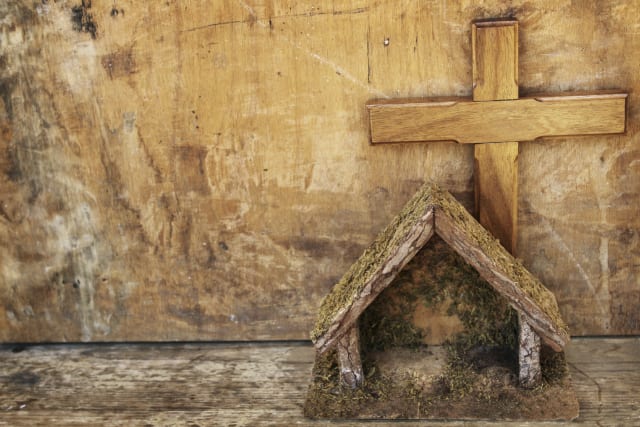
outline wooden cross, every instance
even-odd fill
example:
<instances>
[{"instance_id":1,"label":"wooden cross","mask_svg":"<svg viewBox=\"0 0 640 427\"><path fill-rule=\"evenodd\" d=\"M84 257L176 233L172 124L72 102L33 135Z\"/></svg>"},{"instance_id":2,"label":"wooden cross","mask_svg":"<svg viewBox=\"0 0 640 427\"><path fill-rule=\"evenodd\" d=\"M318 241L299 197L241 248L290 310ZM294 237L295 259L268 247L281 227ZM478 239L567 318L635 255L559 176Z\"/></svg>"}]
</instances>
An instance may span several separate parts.
<instances>
[{"instance_id":1,"label":"wooden cross","mask_svg":"<svg viewBox=\"0 0 640 427\"><path fill-rule=\"evenodd\" d=\"M473 75L473 99L463 98L376 100L368 102L372 143L441 141L452 140L461 143L474 143L476 214L481 224L496 236L507 250L515 255L517 228L517 174L518 141L526 141L545 136L559 136L624 133L626 126L626 93L604 92L563 96L542 96L518 98L518 24L516 20L498 20L472 24Z\"/></svg>"}]
</instances>

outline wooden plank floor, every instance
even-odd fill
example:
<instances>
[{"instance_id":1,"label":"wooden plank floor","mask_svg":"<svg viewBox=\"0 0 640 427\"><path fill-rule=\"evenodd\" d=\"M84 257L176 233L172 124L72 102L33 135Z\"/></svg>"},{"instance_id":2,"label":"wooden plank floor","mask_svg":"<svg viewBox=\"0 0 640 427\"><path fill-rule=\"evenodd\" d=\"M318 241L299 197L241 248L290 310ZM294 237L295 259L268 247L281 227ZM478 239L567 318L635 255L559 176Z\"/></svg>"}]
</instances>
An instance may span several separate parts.
<instances>
[{"instance_id":1,"label":"wooden plank floor","mask_svg":"<svg viewBox=\"0 0 640 427\"><path fill-rule=\"evenodd\" d=\"M310 343L214 344L99 344L36 346L23 347L0 345L0 426L100 426L209 426L326 425L330 423L309 421L302 416L301 409L309 380L314 354ZM576 423L591 426L640 426L640 338L582 338L573 340L567 351L575 387L581 406L581 414ZM402 426L480 426L488 423L450 422L401 422ZM383 426L390 422L343 422L334 424L344 426ZM559 426L563 423L511 423L512 426Z\"/></svg>"}]
</instances>

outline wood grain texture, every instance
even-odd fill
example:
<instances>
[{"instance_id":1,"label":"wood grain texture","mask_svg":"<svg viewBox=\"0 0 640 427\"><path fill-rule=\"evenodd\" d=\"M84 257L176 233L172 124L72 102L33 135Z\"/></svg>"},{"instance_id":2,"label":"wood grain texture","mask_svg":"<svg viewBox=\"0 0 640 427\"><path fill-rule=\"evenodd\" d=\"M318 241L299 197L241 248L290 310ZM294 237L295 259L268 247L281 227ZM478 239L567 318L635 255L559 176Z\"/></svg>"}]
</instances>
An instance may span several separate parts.
<instances>
[{"instance_id":1,"label":"wood grain texture","mask_svg":"<svg viewBox=\"0 0 640 427\"><path fill-rule=\"evenodd\" d=\"M518 22L514 20L497 20L473 23L471 32L472 42L473 101L513 100L518 98L519 89L518 82Z\"/></svg>"},{"instance_id":2,"label":"wood grain texture","mask_svg":"<svg viewBox=\"0 0 640 427\"><path fill-rule=\"evenodd\" d=\"M294 344L251 344L239 345L203 344L38 346L23 348L0 347L0 425L15 427L44 425L49 426L228 426L332 425L331 421L313 422L302 417L302 407L309 383L314 357L313 347L308 343ZM536 422L499 424L515 427L588 426L619 426L634 425L640 417L639 401L640 389L640 339L574 339L566 350L575 391L580 403L580 416L574 423ZM439 427L465 427L484 426L486 422L433 421L428 425ZM336 422L338 426L357 427L363 422ZM425 422L400 422L400 426L421 427ZM390 419L383 422L366 422L367 426L383 426L391 424Z\"/></svg>"},{"instance_id":3,"label":"wood grain texture","mask_svg":"<svg viewBox=\"0 0 640 427\"><path fill-rule=\"evenodd\" d=\"M518 160L519 144L517 138L499 145L491 144L478 144L474 146L474 182L475 214L481 224L490 231L511 254L515 256L517 249L518 197ZM473 101L494 101L515 100L519 97L518 74L518 22L511 20L476 23L472 24L472 49ZM511 123L510 118L503 123Z\"/></svg>"},{"instance_id":4,"label":"wood grain texture","mask_svg":"<svg viewBox=\"0 0 640 427\"><path fill-rule=\"evenodd\" d=\"M474 179L475 213L480 223L492 233L511 254L517 255L518 193L518 164L519 142L506 142L498 144L474 144L474 160L475 164Z\"/></svg>"},{"instance_id":5,"label":"wood grain texture","mask_svg":"<svg viewBox=\"0 0 640 427\"><path fill-rule=\"evenodd\" d=\"M626 93L606 93L602 94L571 96L535 96L511 100L477 102L467 99L419 100L374 100L367 104L370 117L372 143L444 141L455 141L461 143L528 141L543 137L624 133L626 121Z\"/></svg>"},{"instance_id":6,"label":"wood grain texture","mask_svg":"<svg viewBox=\"0 0 640 427\"><path fill-rule=\"evenodd\" d=\"M90 10L97 34L75 31L71 11L81 0L36 1L10 0L0 2L0 341L282 339L307 337L322 297L426 179L438 182L471 208L473 197L473 147L443 143L369 146L365 102L373 98L471 96L471 21L512 15L519 20L520 44L520 95L617 88L636 94L640 89L640 56L628 53L640 51L637 1L493 0L482 2L336 0L330 3L255 0L138 2L130 0L93 0ZM628 100L629 126L624 136L595 136L520 145L518 252L525 265L556 293L563 316L576 334L640 333L640 245L639 103L634 95Z\"/></svg>"}]
</instances>

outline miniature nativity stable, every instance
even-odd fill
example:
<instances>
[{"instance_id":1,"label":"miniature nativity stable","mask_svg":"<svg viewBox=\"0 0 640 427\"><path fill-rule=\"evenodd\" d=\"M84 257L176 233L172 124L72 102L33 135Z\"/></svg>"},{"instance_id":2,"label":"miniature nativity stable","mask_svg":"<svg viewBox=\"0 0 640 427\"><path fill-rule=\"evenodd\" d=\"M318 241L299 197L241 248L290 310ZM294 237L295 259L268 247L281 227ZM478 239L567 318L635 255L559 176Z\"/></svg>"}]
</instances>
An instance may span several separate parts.
<instances>
[{"instance_id":1,"label":"miniature nativity stable","mask_svg":"<svg viewBox=\"0 0 640 427\"><path fill-rule=\"evenodd\" d=\"M316 325L311 335L317 351L316 367L323 365L322 358L330 354L337 359L338 386L321 396L320 401L333 399L336 394L347 395L368 386L361 358L359 319L364 312L389 285L410 260L436 235L452 248L517 312L519 324L518 359L518 380L520 389L527 390L540 386L543 373L541 367L541 343L560 353L570 339L568 329L560 315L554 295L499 243L452 195L433 184L427 182L416 194L393 221L384 229L323 300ZM572 419L577 416L578 405L568 380L554 390L554 397L546 396L535 402L538 407L541 400L556 400L562 408L560 412L555 412L545 419ZM312 408L306 413L313 418L340 418L333 409L324 409L323 403L317 403L317 391L312 393L313 383L307 401ZM507 419L535 419L538 414L522 413L518 410L508 413ZM475 418L475 414L463 412L433 412L436 418L453 413L455 418ZM402 412L390 418L425 418ZM387 418L372 409L373 413L366 413L363 418L378 417ZM359 418L361 414L348 413L347 418ZM319 376L326 377L332 373L323 372ZM428 415L425 408L422 415Z\"/></svg>"},{"instance_id":2,"label":"miniature nativity stable","mask_svg":"<svg viewBox=\"0 0 640 427\"><path fill-rule=\"evenodd\" d=\"M538 385L541 379L540 356L541 339L555 351L562 351L569 340L568 330L560 315L554 295L529 272L447 192L428 182L407 204L402 211L353 265L323 301L316 326L311 335L319 355L335 347L338 355L341 383L347 387L356 388L362 384L363 378L358 327L358 319L365 310L392 281L402 269L431 238L434 234L438 235L484 278L518 312L519 326L519 380L522 387L529 388Z\"/></svg>"}]
</instances>

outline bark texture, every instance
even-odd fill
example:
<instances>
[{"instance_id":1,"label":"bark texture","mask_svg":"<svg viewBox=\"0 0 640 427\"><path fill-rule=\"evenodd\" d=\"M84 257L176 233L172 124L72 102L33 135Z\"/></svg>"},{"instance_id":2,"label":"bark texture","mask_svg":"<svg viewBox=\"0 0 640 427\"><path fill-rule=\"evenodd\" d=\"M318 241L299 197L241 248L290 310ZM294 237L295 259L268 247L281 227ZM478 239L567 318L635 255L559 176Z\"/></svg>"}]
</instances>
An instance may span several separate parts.
<instances>
[{"instance_id":1,"label":"bark texture","mask_svg":"<svg viewBox=\"0 0 640 427\"><path fill-rule=\"evenodd\" d=\"M540 337L531 327L524 316L519 315L519 378L520 386L526 388L532 388L541 383L542 375L540 361L540 352L541 344Z\"/></svg>"},{"instance_id":2,"label":"bark texture","mask_svg":"<svg viewBox=\"0 0 640 427\"><path fill-rule=\"evenodd\" d=\"M338 342L337 347L341 384L345 387L352 389L359 387L363 384L364 380L360 351L359 329L357 323L353 327L352 326Z\"/></svg>"}]
</instances>

